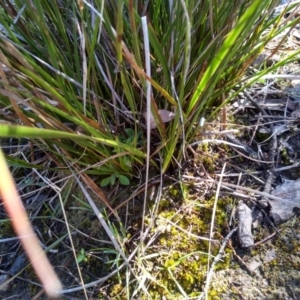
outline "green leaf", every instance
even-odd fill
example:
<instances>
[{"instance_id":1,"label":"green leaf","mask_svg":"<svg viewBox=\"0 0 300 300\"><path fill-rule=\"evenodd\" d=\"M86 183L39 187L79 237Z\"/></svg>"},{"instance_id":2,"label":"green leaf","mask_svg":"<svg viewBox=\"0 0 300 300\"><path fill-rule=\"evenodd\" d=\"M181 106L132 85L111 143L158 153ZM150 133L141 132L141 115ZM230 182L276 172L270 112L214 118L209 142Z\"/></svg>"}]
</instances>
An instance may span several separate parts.
<instances>
[{"instance_id":1,"label":"green leaf","mask_svg":"<svg viewBox=\"0 0 300 300\"><path fill-rule=\"evenodd\" d=\"M87 259L85 255L85 252L83 248L81 248L80 255L79 253L76 259L78 263L81 263L83 261L87 261Z\"/></svg>"},{"instance_id":2,"label":"green leaf","mask_svg":"<svg viewBox=\"0 0 300 300\"><path fill-rule=\"evenodd\" d=\"M100 185L103 187L108 186L111 182L111 176L107 177L101 180Z\"/></svg>"},{"instance_id":3,"label":"green leaf","mask_svg":"<svg viewBox=\"0 0 300 300\"><path fill-rule=\"evenodd\" d=\"M129 178L124 175L120 174L116 175L118 176L119 180L122 185L129 185L130 183L130 182Z\"/></svg>"},{"instance_id":4,"label":"green leaf","mask_svg":"<svg viewBox=\"0 0 300 300\"><path fill-rule=\"evenodd\" d=\"M113 174L110 176L110 181L111 185L114 185L116 180L116 176L117 175Z\"/></svg>"}]
</instances>

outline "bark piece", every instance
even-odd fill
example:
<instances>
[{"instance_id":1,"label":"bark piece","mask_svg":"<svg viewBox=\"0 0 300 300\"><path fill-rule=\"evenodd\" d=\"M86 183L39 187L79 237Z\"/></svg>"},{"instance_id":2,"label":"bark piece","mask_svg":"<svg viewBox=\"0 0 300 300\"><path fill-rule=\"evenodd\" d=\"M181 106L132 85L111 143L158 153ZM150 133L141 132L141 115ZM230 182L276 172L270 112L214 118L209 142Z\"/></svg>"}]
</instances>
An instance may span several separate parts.
<instances>
[{"instance_id":1,"label":"bark piece","mask_svg":"<svg viewBox=\"0 0 300 300\"><path fill-rule=\"evenodd\" d=\"M242 247L246 248L251 246L254 244L254 240L252 234L252 212L250 208L244 203L240 202L237 207L236 212L236 217L239 223L238 228L238 237L241 247Z\"/></svg>"}]
</instances>

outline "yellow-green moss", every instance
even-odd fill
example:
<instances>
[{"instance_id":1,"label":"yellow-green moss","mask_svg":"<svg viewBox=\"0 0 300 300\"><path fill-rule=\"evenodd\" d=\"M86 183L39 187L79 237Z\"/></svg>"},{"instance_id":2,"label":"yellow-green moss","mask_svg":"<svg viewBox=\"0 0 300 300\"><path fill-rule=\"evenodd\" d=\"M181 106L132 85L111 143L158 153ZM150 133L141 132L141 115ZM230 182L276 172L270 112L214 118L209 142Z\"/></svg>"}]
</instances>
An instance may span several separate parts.
<instances>
[{"instance_id":1,"label":"yellow-green moss","mask_svg":"<svg viewBox=\"0 0 300 300\"><path fill-rule=\"evenodd\" d=\"M147 290L153 299L160 299L163 295L167 300L178 299L184 299L180 292L178 285L182 288L189 297L195 297L200 296L206 279L208 258L208 250L209 242L199 238L202 237L209 237L213 208L215 200L214 196L208 199L201 199L194 197L193 184L184 184L184 188L185 198L180 198L182 194L179 185L168 188L159 203L158 214L155 220L155 225L150 234L157 235L155 243L147 249L146 257L153 257L149 261L153 267L150 271L151 277L156 279L147 281ZM232 204L233 200L228 197L226 198L218 199L214 228L215 238L221 238L221 231L227 218L226 211L226 207ZM226 249L224 257L216 264L216 269L220 270L228 268L232 254L232 250ZM121 291L125 293L126 282L122 283L116 281L116 287L110 290L109 296L118 299L123 299L120 295ZM209 299L219 299L218 296L224 287L214 288L214 291L209 295ZM220 248L220 243L211 243L211 255L217 255ZM139 283L131 285L129 293L132 293ZM136 296L140 299L146 299L142 292ZM139 228L138 222L131 228ZM150 224L150 221L144 224Z\"/></svg>"}]
</instances>

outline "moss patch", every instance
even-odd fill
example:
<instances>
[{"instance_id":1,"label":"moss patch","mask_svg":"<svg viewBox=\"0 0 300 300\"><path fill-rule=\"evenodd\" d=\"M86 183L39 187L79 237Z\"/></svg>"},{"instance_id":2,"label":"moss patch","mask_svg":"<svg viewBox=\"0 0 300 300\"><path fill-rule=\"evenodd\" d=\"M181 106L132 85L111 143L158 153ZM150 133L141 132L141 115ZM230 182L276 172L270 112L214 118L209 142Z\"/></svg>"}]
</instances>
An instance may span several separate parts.
<instances>
[{"instance_id":1,"label":"moss patch","mask_svg":"<svg viewBox=\"0 0 300 300\"><path fill-rule=\"evenodd\" d=\"M195 194L195 186L192 184L182 183L181 188L179 184L171 186L165 190L164 194L159 203L158 213L145 244L154 240L144 253L143 260L139 264L149 276L145 282L149 294L147 297L142 290L136 294L139 299L146 299L150 295L152 299L161 299L162 295L165 299L186 299L186 297L195 297L200 295L203 289L207 273L209 237L212 213L215 197L206 199L202 196ZM226 219L226 207L233 202L231 198L219 199L216 214L215 223L213 228L214 236L213 238L217 240L221 237ZM126 299L126 287L125 274L122 274L121 279L111 285L108 294L116 299ZM232 255L231 250L226 250L224 257L216 266L216 270L228 268ZM211 253L210 264L219 251L220 243L216 241L211 243ZM218 296L223 290L219 287L210 292L209 299L219 299ZM136 292L137 285L132 284L130 294ZM140 228L140 224L136 222L134 228ZM149 203L149 209L151 210L153 204ZM149 218L147 224L151 223ZM130 241L133 243L134 239Z\"/></svg>"}]
</instances>

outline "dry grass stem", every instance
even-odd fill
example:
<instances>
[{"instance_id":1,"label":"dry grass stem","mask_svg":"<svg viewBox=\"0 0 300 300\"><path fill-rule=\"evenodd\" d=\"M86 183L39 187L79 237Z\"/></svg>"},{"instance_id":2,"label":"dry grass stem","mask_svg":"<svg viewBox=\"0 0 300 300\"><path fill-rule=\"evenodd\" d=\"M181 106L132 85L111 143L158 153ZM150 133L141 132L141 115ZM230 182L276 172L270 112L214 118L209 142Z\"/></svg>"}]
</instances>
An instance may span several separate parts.
<instances>
[{"instance_id":1,"label":"dry grass stem","mask_svg":"<svg viewBox=\"0 0 300 300\"><path fill-rule=\"evenodd\" d=\"M11 220L16 233L20 239L24 249L27 254L38 277L42 283L47 294L51 297L58 297L62 289L61 283L57 276L41 246L30 223L25 209L17 191L15 186L14 181L6 164L4 156L0 148L0 167L1 171L0 190L2 196L2 200L6 210Z\"/></svg>"}]
</instances>

